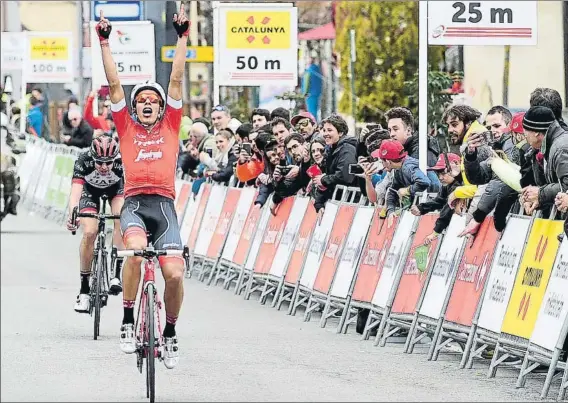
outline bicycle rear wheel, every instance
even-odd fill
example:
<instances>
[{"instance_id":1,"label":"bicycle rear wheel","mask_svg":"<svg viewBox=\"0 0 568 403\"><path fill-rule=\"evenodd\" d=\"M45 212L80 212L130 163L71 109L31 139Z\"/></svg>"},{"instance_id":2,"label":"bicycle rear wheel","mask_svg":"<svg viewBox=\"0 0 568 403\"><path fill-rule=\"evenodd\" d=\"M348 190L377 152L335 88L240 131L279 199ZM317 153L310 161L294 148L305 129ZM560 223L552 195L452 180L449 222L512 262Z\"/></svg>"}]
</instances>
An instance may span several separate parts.
<instances>
[{"instance_id":1,"label":"bicycle rear wheel","mask_svg":"<svg viewBox=\"0 0 568 403\"><path fill-rule=\"evenodd\" d=\"M155 300L154 291L155 293L154 286L151 282L147 287L146 292L147 292L146 301L147 305L146 310L146 324L147 344L146 367L147 395L152 403L155 401L155 327L154 304Z\"/></svg>"}]
</instances>

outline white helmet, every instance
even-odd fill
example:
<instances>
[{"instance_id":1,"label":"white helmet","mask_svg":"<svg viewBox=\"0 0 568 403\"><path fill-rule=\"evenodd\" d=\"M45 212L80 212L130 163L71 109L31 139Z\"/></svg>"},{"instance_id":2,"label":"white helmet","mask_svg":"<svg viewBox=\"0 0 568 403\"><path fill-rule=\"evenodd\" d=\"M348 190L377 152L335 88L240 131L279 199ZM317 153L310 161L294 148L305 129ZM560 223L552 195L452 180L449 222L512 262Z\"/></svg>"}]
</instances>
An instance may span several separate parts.
<instances>
[{"instance_id":1,"label":"white helmet","mask_svg":"<svg viewBox=\"0 0 568 403\"><path fill-rule=\"evenodd\" d=\"M165 105L166 99L166 95L164 90L162 86L158 83L147 80L147 81L137 85L132 89L130 98L131 104L132 109L135 109L136 101L135 102L136 97L141 91L146 90L151 90L156 92L161 98L163 102L163 105Z\"/></svg>"}]
</instances>

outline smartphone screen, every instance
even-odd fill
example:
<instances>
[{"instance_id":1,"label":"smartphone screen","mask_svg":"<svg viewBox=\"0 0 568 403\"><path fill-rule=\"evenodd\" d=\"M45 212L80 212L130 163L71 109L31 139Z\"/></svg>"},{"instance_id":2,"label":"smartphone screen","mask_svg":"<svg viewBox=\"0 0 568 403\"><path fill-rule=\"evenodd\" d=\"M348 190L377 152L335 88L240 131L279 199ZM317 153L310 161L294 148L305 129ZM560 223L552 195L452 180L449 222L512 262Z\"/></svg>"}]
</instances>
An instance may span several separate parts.
<instances>
[{"instance_id":1,"label":"smartphone screen","mask_svg":"<svg viewBox=\"0 0 568 403\"><path fill-rule=\"evenodd\" d=\"M359 174L363 174L364 172L363 168L360 165L356 164L350 164L349 167L349 174L355 175Z\"/></svg>"},{"instance_id":2,"label":"smartphone screen","mask_svg":"<svg viewBox=\"0 0 568 403\"><path fill-rule=\"evenodd\" d=\"M209 148L207 149L206 150L207 154L212 158L213 158L213 149Z\"/></svg>"},{"instance_id":3,"label":"smartphone screen","mask_svg":"<svg viewBox=\"0 0 568 403\"><path fill-rule=\"evenodd\" d=\"M250 143L242 143L241 146L243 150L244 150L250 155L252 151L252 148Z\"/></svg>"}]
</instances>

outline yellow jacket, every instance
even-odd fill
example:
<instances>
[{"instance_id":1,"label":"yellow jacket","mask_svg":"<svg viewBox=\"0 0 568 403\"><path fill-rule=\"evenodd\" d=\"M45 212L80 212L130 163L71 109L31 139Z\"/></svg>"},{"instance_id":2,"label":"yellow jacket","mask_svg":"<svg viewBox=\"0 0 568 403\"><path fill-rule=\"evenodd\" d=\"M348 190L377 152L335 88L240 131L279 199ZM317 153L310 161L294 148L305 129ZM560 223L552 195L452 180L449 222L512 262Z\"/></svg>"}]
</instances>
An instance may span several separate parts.
<instances>
[{"instance_id":1,"label":"yellow jacket","mask_svg":"<svg viewBox=\"0 0 568 403\"><path fill-rule=\"evenodd\" d=\"M476 192L478 187L475 185L470 184L466 176L464 166L464 157L462 156L461 164L462 176L463 181L464 185L456 188L455 193L456 198L461 199L468 199L473 198ZM486 130L479 122L475 121L471 125L467 131L463 139L463 143L467 142L470 135L475 132L482 132Z\"/></svg>"}]
</instances>

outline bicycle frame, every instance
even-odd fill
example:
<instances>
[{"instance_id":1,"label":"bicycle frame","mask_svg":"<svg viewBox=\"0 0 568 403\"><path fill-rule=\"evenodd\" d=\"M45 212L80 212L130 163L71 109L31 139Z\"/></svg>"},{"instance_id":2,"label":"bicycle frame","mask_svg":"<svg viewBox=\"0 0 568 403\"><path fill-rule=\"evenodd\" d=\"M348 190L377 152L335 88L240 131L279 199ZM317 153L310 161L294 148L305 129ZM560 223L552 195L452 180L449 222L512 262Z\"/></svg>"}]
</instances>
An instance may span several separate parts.
<instances>
[{"instance_id":1,"label":"bicycle frame","mask_svg":"<svg viewBox=\"0 0 568 403\"><path fill-rule=\"evenodd\" d=\"M144 266L144 272L142 292L138 307L138 313L135 328L139 329L136 336L137 342L137 348L142 354L144 359L146 356L148 346L147 340L145 343L144 339L148 340L148 329L145 321L148 298L152 298L155 307L154 312L159 312L162 306L160 298L155 286L155 265L154 258L150 259L145 259ZM160 359L159 348L162 344L163 340L161 322L159 313L155 315L156 319L154 333L157 337L157 343L155 346L154 356ZM140 362L139 369L142 373L142 362ZM148 294L150 288L153 295L150 297ZM146 338L142 337L146 334Z\"/></svg>"}]
</instances>

